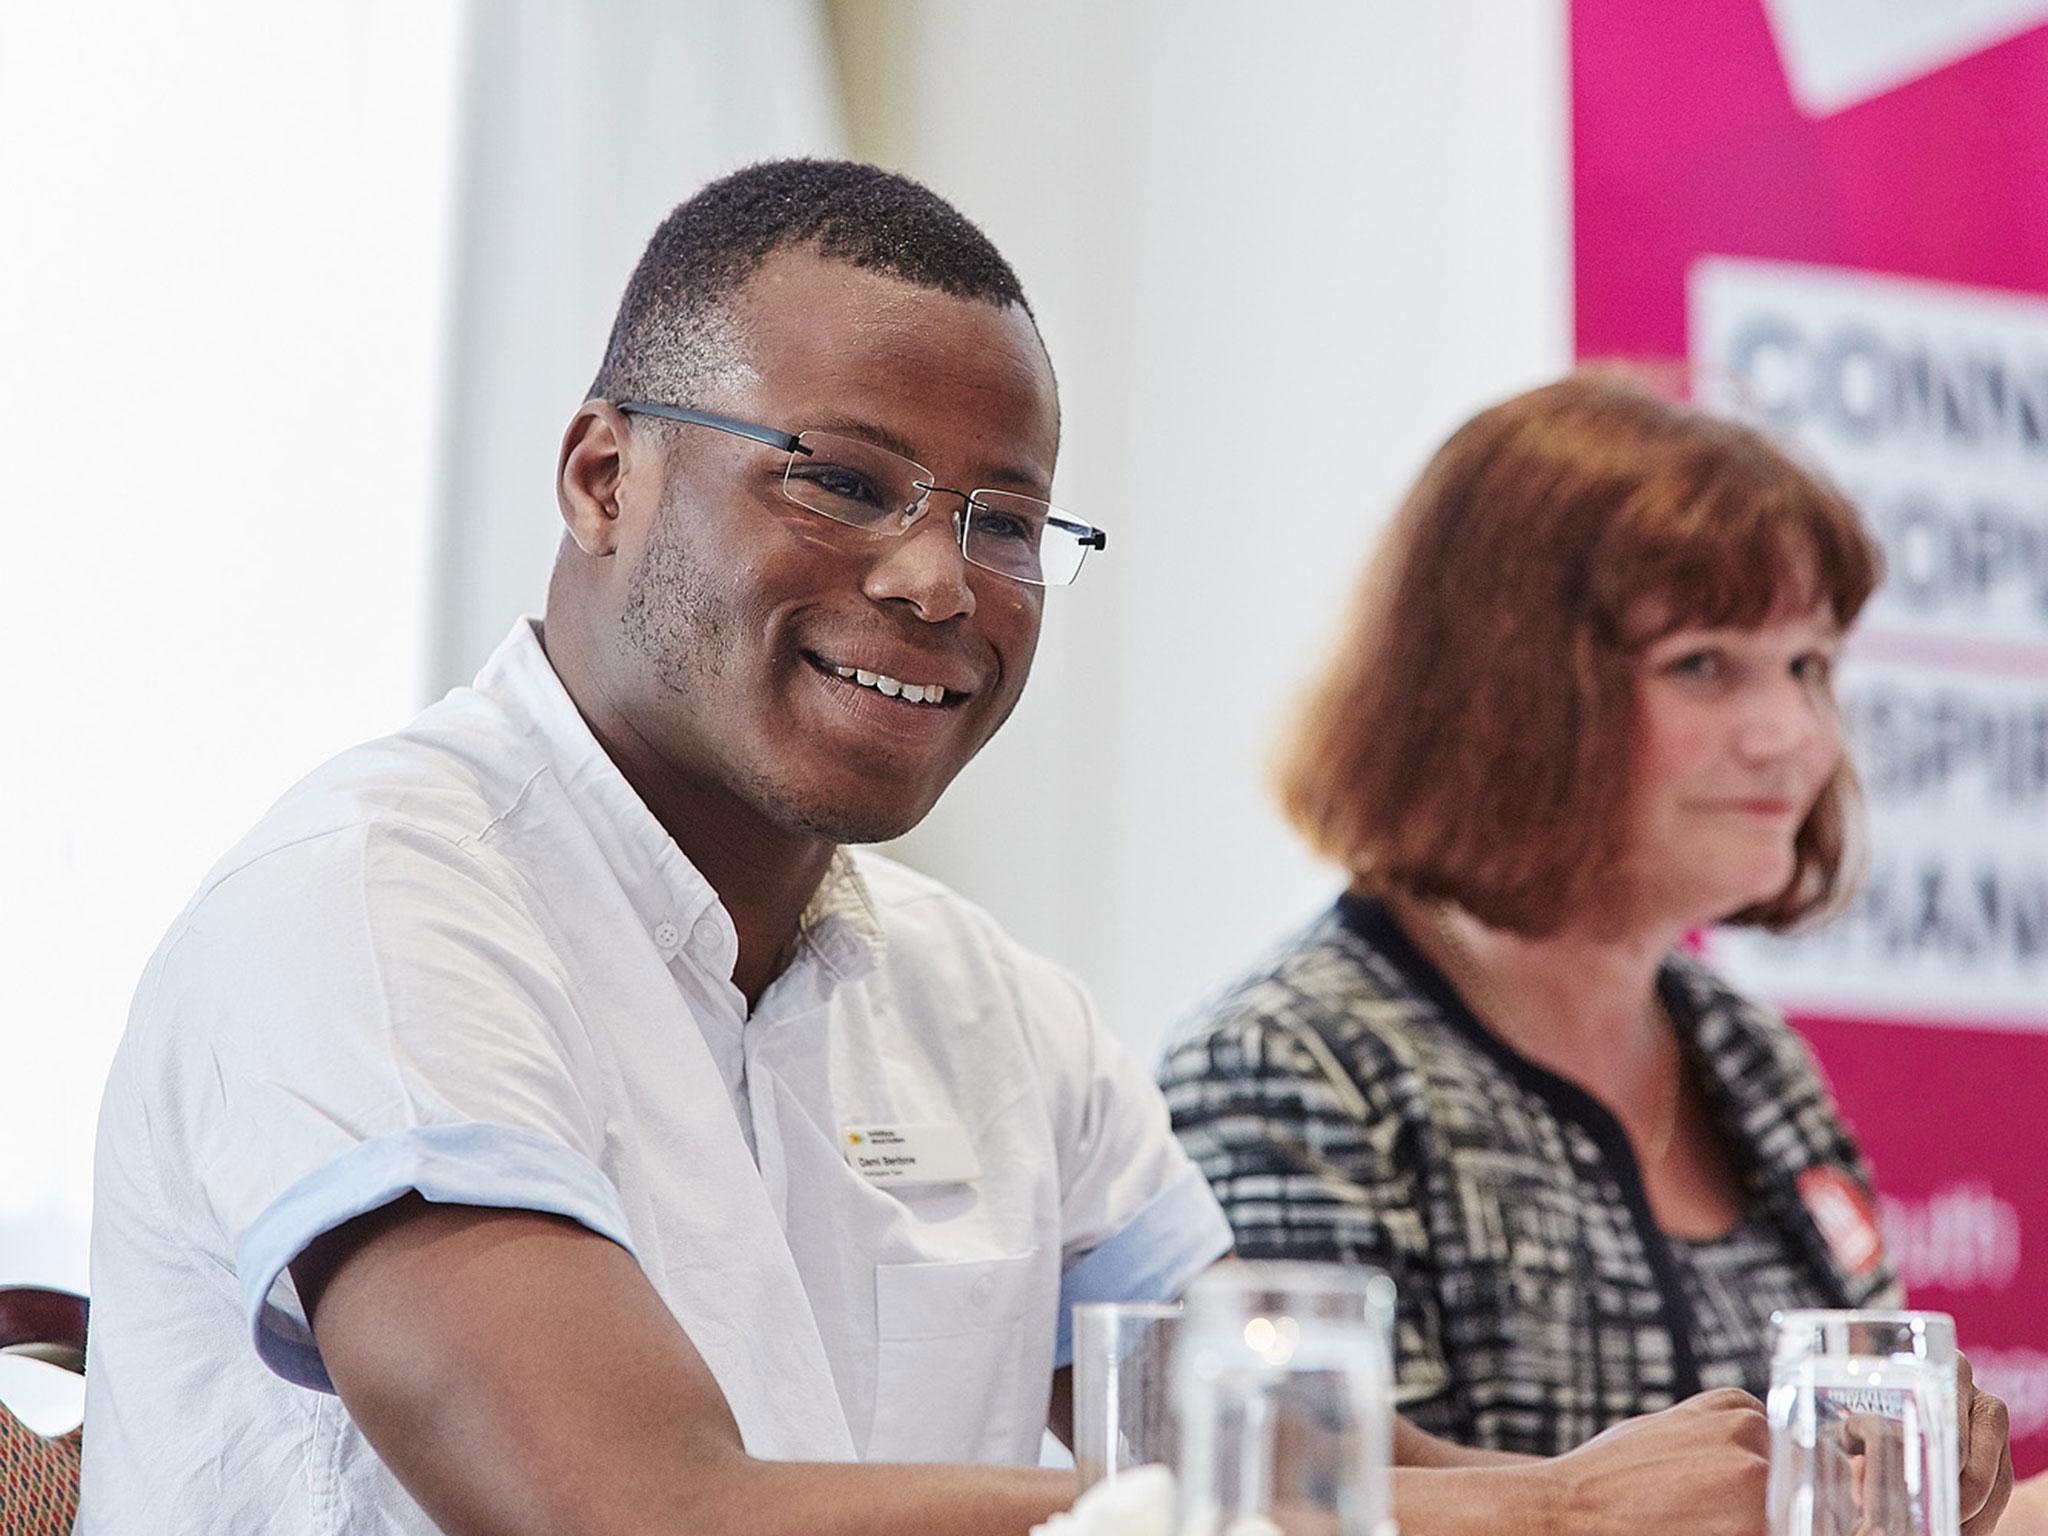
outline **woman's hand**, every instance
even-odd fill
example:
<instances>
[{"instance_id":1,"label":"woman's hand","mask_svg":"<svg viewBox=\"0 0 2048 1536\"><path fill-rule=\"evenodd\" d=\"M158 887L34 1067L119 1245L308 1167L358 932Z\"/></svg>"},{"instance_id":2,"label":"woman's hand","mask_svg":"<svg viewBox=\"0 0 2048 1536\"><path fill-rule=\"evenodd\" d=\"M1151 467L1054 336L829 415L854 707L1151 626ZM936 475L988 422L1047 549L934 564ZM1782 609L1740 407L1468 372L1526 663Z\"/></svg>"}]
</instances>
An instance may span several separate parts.
<instances>
[{"instance_id":1,"label":"woman's hand","mask_svg":"<svg viewBox=\"0 0 2048 1536\"><path fill-rule=\"evenodd\" d=\"M1990 1536L2013 1493L2014 1475L2010 1454L2008 1413L2002 1400L1975 1387L1972 1369L1966 1356L1958 1356L1958 1411L1961 1474L1960 1503L1963 1536Z\"/></svg>"}]
</instances>

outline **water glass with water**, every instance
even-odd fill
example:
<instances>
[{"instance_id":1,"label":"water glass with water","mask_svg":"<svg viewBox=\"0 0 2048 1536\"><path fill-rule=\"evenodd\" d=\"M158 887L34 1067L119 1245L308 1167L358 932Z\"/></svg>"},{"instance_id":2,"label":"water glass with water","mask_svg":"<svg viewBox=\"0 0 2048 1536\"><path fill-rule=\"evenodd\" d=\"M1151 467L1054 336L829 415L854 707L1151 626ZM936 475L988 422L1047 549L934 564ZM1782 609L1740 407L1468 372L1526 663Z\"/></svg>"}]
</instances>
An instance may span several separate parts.
<instances>
[{"instance_id":1,"label":"water glass with water","mask_svg":"<svg viewBox=\"0 0 2048 1536\"><path fill-rule=\"evenodd\" d=\"M1173 1368L1180 1433L1178 1536L1390 1536L1393 1285L1383 1273L1361 1267L1275 1262L1219 1265L1189 1288Z\"/></svg>"},{"instance_id":2,"label":"water glass with water","mask_svg":"<svg viewBox=\"0 0 2048 1536\"><path fill-rule=\"evenodd\" d=\"M1771 1433L1769 1507L1771 1536L1959 1536L1959 1438L1954 1322L1943 1313L1810 1310L1778 1313L1772 1318L1775 1340L1768 1408Z\"/></svg>"},{"instance_id":3,"label":"water glass with water","mask_svg":"<svg viewBox=\"0 0 2048 1536\"><path fill-rule=\"evenodd\" d=\"M1073 1451L1082 1490L1137 1465L1172 1465L1176 1458L1170 1360L1183 1307L1178 1303L1085 1303L1074 1307L1073 1402Z\"/></svg>"}]
</instances>

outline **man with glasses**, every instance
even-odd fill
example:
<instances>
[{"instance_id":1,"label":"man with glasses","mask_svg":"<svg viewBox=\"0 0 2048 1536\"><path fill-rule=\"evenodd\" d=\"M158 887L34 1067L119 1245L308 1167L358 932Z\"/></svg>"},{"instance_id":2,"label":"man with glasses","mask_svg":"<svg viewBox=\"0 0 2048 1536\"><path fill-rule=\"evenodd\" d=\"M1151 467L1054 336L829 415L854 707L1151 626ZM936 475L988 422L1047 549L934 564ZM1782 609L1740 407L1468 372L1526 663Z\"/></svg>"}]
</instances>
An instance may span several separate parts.
<instances>
[{"instance_id":1,"label":"man with glasses","mask_svg":"<svg viewBox=\"0 0 2048 1536\"><path fill-rule=\"evenodd\" d=\"M477 679L394 736L344 755L289 793L208 877L145 973L101 1110L82 1532L1020 1532L1071 1500L1071 1479L1029 1466L1062 1392L1066 1309L1077 1300L1169 1298L1228 1247L1228 1226L1170 1135L1158 1093L1100 1025L1080 988L941 886L848 847L907 831L1008 716L1027 678L1048 588L1071 581L1104 534L1048 502L1060 430L1052 370L1014 274L979 232L924 188L865 166L794 161L755 167L708 187L663 223L628 286L597 381L563 436L556 489L566 530L541 624L520 623ZM1760 1418L1728 1400L1688 1405L1524 1476L1403 1431L1397 1501L1410 1530L1754 1529L1761 1514Z\"/></svg>"},{"instance_id":2,"label":"man with glasses","mask_svg":"<svg viewBox=\"0 0 2048 1536\"><path fill-rule=\"evenodd\" d=\"M1049 589L1071 583L1105 534L1049 502L1060 427L1052 369L1015 275L982 234L925 188L867 166L785 161L709 186L661 225L627 287L599 375L562 439L557 492L566 528L541 624L522 620L479 677L393 737L346 754L291 792L208 878L144 977L103 1109L94 1237L95 1319L83 1531L1021 1530L1071 1501L1071 1480L1034 1469L1074 1300L1166 1298L1228 1248L1228 1227L1169 1132L1161 1101L1071 981L939 885L852 846L907 832L1011 712L1027 678Z\"/></svg>"}]
</instances>

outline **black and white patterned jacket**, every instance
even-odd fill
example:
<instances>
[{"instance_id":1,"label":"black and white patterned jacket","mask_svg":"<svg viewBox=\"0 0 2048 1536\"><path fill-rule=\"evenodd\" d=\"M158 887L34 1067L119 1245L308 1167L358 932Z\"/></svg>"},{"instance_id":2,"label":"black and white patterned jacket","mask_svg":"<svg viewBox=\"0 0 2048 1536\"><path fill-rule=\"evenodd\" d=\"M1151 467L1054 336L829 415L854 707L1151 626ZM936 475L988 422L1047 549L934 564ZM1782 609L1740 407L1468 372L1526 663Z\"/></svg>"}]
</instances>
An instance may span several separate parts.
<instances>
[{"instance_id":1,"label":"black and white patterned jacket","mask_svg":"<svg viewBox=\"0 0 2048 1536\"><path fill-rule=\"evenodd\" d=\"M1618 1121L1588 1093L1521 1056L1484 1028L1377 901L1348 894L1172 1035L1160 1074L1175 1128L1229 1214L1241 1256L1373 1263L1396 1280L1398 1403L1413 1423L1462 1443L1539 1454L1561 1453L1622 1418L1671 1405L1703 1386L1702 1360L1751 1355L1764 1335L1765 1315L1726 1324L1752 1295L1737 1275L1731 1312L1703 1321L1685 1253L1654 1225L1633 1153ZM1735 993L1694 959L1671 956L1659 987L1745 1183L1745 1229L1770 1276L1754 1286L1755 1305L1895 1306L1898 1287L1869 1220L1869 1176L1803 1042L1778 1016ZM1762 1359L1740 1379L1761 1382Z\"/></svg>"}]
</instances>

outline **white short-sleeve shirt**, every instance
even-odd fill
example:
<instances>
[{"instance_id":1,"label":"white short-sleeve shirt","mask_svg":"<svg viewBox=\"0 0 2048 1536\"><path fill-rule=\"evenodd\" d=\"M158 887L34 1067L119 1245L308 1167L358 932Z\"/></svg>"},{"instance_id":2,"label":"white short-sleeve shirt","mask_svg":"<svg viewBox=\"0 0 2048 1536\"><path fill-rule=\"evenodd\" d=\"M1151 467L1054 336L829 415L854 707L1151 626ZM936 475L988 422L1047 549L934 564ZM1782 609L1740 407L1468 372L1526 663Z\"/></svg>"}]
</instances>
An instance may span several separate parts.
<instances>
[{"instance_id":1,"label":"white short-sleeve shirt","mask_svg":"<svg viewBox=\"0 0 2048 1536\"><path fill-rule=\"evenodd\" d=\"M376 1457L333 1394L286 1269L314 1237L411 1189L437 1201L557 1212L628 1248L708 1361L754 1454L775 1458L1030 1462L1075 1300L1167 1298L1229 1246L1228 1225L1171 1136L1157 1090L1102 1026L1075 980L1012 942L983 913L933 882L874 855L840 855L810 908L796 956L750 1014L731 979L738 938L722 905L592 739L547 661L536 624L524 620L479 676L397 735L347 753L292 790L208 877L145 971L103 1103L96 1163L82 1532L430 1532L432 1525ZM877 1185L848 1162L850 1131L934 1127L967 1176L916 1185Z\"/></svg>"}]
</instances>

